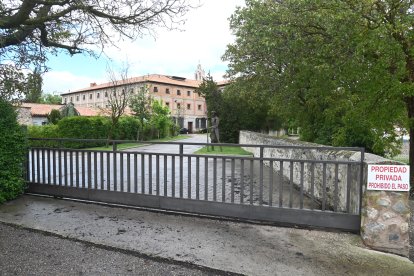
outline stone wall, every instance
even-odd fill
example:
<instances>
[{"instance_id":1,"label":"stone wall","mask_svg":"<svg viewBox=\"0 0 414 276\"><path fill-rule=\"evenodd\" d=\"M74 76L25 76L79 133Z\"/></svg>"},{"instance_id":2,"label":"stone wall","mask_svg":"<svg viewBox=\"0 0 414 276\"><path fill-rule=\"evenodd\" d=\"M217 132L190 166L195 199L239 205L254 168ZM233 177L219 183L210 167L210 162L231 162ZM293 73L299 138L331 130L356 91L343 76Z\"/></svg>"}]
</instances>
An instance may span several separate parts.
<instances>
[{"instance_id":1,"label":"stone wall","mask_svg":"<svg viewBox=\"0 0 414 276\"><path fill-rule=\"evenodd\" d=\"M265 148L263 153L264 157L300 160L356 161L360 161L360 152L327 150L311 149L307 150L291 148ZM351 213L357 213L359 209L359 176L360 164L356 163L349 166L342 164L338 165L338 197L339 201L337 207L339 211L346 211L347 200L348 168L350 171L350 181L351 189L350 201ZM324 147L323 145L282 138L277 138L270 136L253 132L241 131L239 142L241 144L255 144L277 146L296 146L319 147ZM304 162L304 167L303 188L305 194L312 194L312 170L314 177L313 194L315 199L321 203L323 199L323 165L320 163L313 164L308 162ZM326 164L326 204L328 209L333 209L334 203L335 181L336 171L335 164ZM299 187L301 179L301 162L293 162L293 183ZM290 162L284 162L283 173L286 178L290 179ZM250 148L246 147L245 150L250 151L258 158L260 155L260 148ZM276 172L280 170L280 162L273 162L273 168Z\"/></svg>"},{"instance_id":2,"label":"stone wall","mask_svg":"<svg viewBox=\"0 0 414 276\"><path fill-rule=\"evenodd\" d=\"M30 108L22 107L18 107L17 110L17 119L19 124L28 126L33 124L33 121Z\"/></svg>"},{"instance_id":3,"label":"stone wall","mask_svg":"<svg viewBox=\"0 0 414 276\"><path fill-rule=\"evenodd\" d=\"M363 194L361 214L361 237L365 244L377 250L394 253L399 255L408 256L409 246L409 225L410 219L409 192L371 191L366 191L367 175L367 165L372 164L402 164L391 160L371 154L365 154L363 174ZM360 161L360 153L351 151L317 150L307 150L290 148L280 149L265 149L263 153L264 157L288 159L329 160L354 161ZM253 132L240 131L240 144L276 145L285 146L297 146L324 147L321 145L287 139L277 138ZM341 164L338 168L339 210L345 210L346 200L347 166ZM359 205L358 189L359 166L352 166L351 171L352 179L351 206L353 212L357 212ZM321 166L315 165L314 172L314 194L316 199L321 201L323 192ZM327 181L326 189L327 197L327 203L332 207L333 201L333 184L335 176L335 167L329 166L326 173ZM310 164L305 164L303 181L305 192L309 193L311 185ZM299 161L293 168L293 183L299 186L301 169ZM256 158L260 156L260 148L244 148L253 153ZM290 179L290 166L284 166L283 171L284 176ZM279 162L274 162L273 170L280 171Z\"/></svg>"}]
</instances>

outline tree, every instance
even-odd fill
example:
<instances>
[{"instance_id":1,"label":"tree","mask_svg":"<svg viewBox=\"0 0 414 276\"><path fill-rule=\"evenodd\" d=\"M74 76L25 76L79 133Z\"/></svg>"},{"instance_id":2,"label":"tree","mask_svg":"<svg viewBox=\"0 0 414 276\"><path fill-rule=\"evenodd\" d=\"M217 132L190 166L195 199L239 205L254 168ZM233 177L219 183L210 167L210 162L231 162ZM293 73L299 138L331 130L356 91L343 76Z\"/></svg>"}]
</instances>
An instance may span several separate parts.
<instances>
[{"instance_id":1,"label":"tree","mask_svg":"<svg viewBox=\"0 0 414 276\"><path fill-rule=\"evenodd\" d=\"M129 105L129 101L131 96L134 92L134 85L132 81L128 77L129 65L125 64L119 71L118 75L108 65L107 71L108 77L111 83L110 90L108 94L108 101L107 103L108 109L104 109L103 111L109 114L111 121L111 126L109 130L108 136L108 140L113 139L113 135L115 130L118 126L119 120L125 113Z\"/></svg>"},{"instance_id":2,"label":"tree","mask_svg":"<svg viewBox=\"0 0 414 276\"><path fill-rule=\"evenodd\" d=\"M61 104L62 102L62 97L60 95L46 94L44 96L43 94L41 98L40 99L40 103L45 104Z\"/></svg>"},{"instance_id":3,"label":"tree","mask_svg":"<svg viewBox=\"0 0 414 276\"><path fill-rule=\"evenodd\" d=\"M151 108L153 100L149 92L149 88L148 86L144 86L139 88L137 93L132 95L131 96L129 100L129 106L134 114L134 116L138 118L140 122L140 126L141 136L142 134L142 129L146 121L149 121L151 114ZM137 140L142 139L144 138L142 137L140 138L139 132L138 132L137 136Z\"/></svg>"},{"instance_id":4,"label":"tree","mask_svg":"<svg viewBox=\"0 0 414 276\"><path fill-rule=\"evenodd\" d=\"M409 1L399 1L395 0L381 1L326 0L322 1L310 0L301 1L295 0L280 1L248 0L245 7L237 10L231 19L231 27L236 35L236 42L228 47L224 58L230 62L228 74L237 81L242 80L258 85L256 76L261 76L262 85L273 92L273 96L268 100L278 109L286 120L294 120L301 128L301 137L306 140L334 145L353 146L364 146L369 151L379 154L396 154L398 147L398 138L395 133L395 125L404 125L410 129L410 136L414 137L414 55L413 4ZM411 181L414 177L414 139L410 139L410 147Z\"/></svg>"},{"instance_id":5,"label":"tree","mask_svg":"<svg viewBox=\"0 0 414 276\"><path fill-rule=\"evenodd\" d=\"M156 0L140 1L120 0L116 1L108 0L97 1L93 0L80 1L76 0L57 0L53 1L35 0L8 0L0 2L0 71L2 71L0 84L19 73L21 68L40 68L43 72L48 54L55 54L62 50L72 55L80 53L88 53L97 57L107 44L116 45L120 38L136 39L146 34L151 34L157 25L171 30L183 22L183 17L191 7L187 0ZM5 77L4 72L12 73Z\"/></svg>"},{"instance_id":6,"label":"tree","mask_svg":"<svg viewBox=\"0 0 414 276\"><path fill-rule=\"evenodd\" d=\"M51 124L57 124L58 122L62 117L61 112L59 111L60 110L52 109L50 113L47 116L48 122Z\"/></svg>"},{"instance_id":7,"label":"tree","mask_svg":"<svg viewBox=\"0 0 414 276\"><path fill-rule=\"evenodd\" d=\"M158 129L159 133L158 138L168 136L168 131L172 124L172 121L170 115L170 111L168 107L162 104L162 102L157 100L154 100L152 104L152 108L151 119L150 123L157 129Z\"/></svg>"},{"instance_id":8,"label":"tree","mask_svg":"<svg viewBox=\"0 0 414 276\"><path fill-rule=\"evenodd\" d=\"M35 69L34 72L28 74L27 79L26 91L25 96L25 101L31 103L40 103L42 98L42 81L43 83L42 77L38 69Z\"/></svg>"},{"instance_id":9,"label":"tree","mask_svg":"<svg viewBox=\"0 0 414 276\"><path fill-rule=\"evenodd\" d=\"M211 116L211 112L214 111L218 111L220 107L220 93L216 82L214 81L212 76L211 76L209 72L208 74L205 78L204 77L202 82L196 90L199 96L200 96L204 97L206 102L208 115L209 119Z\"/></svg>"}]
</instances>

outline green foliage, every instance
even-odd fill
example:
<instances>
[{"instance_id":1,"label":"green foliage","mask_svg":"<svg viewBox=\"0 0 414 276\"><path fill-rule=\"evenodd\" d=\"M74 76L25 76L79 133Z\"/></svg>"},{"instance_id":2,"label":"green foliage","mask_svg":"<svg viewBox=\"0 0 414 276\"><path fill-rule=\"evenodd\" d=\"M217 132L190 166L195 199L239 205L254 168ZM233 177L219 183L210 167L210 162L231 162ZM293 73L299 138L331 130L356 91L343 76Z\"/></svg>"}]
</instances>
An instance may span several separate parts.
<instances>
[{"instance_id":1,"label":"green foliage","mask_svg":"<svg viewBox=\"0 0 414 276\"><path fill-rule=\"evenodd\" d=\"M152 106L152 112L150 121L150 125L158 131L157 139L158 138L162 138L168 136L173 126L173 123L170 116L170 111L168 107L163 105L160 101L154 100Z\"/></svg>"},{"instance_id":2,"label":"green foliage","mask_svg":"<svg viewBox=\"0 0 414 276\"><path fill-rule=\"evenodd\" d=\"M238 9L231 18L231 27L236 36L236 42L228 47L223 59L230 61L228 75L235 79L235 84L243 91L241 105L247 103L252 107L266 110L270 104L267 115L274 114L293 125L299 126L301 130L301 138L308 141L339 146L363 146L370 152L392 155L398 153L398 140L394 132L395 125L407 125L405 105L414 94L413 81L408 81L414 72L407 72L407 54L412 55L413 51L404 52L404 45L395 33L400 33L407 42L414 37L408 34L414 31L406 26L411 26L408 7L400 1L394 1L390 7L383 7L385 1L371 6L371 1L313 0L264 1L258 0L247 0L246 7ZM388 16L397 10L401 17ZM264 123L264 118L261 114L257 119L261 119ZM238 119L232 118L235 125Z\"/></svg>"},{"instance_id":3,"label":"green foliage","mask_svg":"<svg viewBox=\"0 0 414 276\"><path fill-rule=\"evenodd\" d=\"M53 109L47 117L49 123L52 124L57 124L60 119L62 118L61 114L59 110Z\"/></svg>"},{"instance_id":4,"label":"green foliage","mask_svg":"<svg viewBox=\"0 0 414 276\"><path fill-rule=\"evenodd\" d=\"M141 87L137 94L131 96L129 100L129 106L133 112L134 116L138 118L141 124L141 126L143 126L145 121L149 121L151 116L151 107L153 99L152 98L149 92L149 89L146 85L145 87ZM142 135L141 138L143 137Z\"/></svg>"},{"instance_id":5,"label":"green foliage","mask_svg":"<svg viewBox=\"0 0 414 276\"><path fill-rule=\"evenodd\" d=\"M27 143L25 133L17 123L15 110L13 108L10 103L7 102L0 98L0 128L0 133L0 204L5 201L13 199L23 193L25 185L23 178L23 165L25 161L25 154L27 150Z\"/></svg>"},{"instance_id":6,"label":"green foliage","mask_svg":"<svg viewBox=\"0 0 414 276\"><path fill-rule=\"evenodd\" d=\"M201 96L205 98L209 118L211 117L211 113L212 111L216 111L216 112L220 109L221 95L219 91L218 87L212 76L209 73L206 78L203 78L203 82L200 85L196 90L197 93Z\"/></svg>"},{"instance_id":7,"label":"green foliage","mask_svg":"<svg viewBox=\"0 0 414 276\"><path fill-rule=\"evenodd\" d=\"M38 70L35 70L35 71L29 74L27 78L26 94L26 98L25 100L26 102L35 103L41 103L42 89L42 81L43 83L42 77Z\"/></svg>"},{"instance_id":8,"label":"green foliage","mask_svg":"<svg viewBox=\"0 0 414 276\"><path fill-rule=\"evenodd\" d=\"M42 97L40 99L40 103L47 104L61 104L62 102L62 97L60 95L44 94L46 95L42 95Z\"/></svg>"},{"instance_id":9,"label":"green foliage","mask_svg":"<svg viewBox=\"0 0 414 276\"><path fill-rule=\"evenodd\" d=\"M80 116L80 114L75 107L73 103L69 102L71 103L66 104L60 111L61 115L62 118L67 117L76 116Z\"/></svg>"}]
</instances>

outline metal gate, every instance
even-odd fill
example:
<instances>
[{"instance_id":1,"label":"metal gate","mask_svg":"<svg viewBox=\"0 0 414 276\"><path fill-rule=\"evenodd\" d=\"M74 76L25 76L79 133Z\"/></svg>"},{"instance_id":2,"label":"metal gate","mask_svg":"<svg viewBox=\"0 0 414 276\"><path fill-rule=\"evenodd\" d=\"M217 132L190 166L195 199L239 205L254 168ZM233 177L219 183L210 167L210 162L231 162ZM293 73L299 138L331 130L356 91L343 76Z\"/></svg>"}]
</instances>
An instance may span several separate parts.
<instances>
[{"instance_id":1,"label":"metal gate","mask_svg":"<svg viewBox=\"0 0 414 276\"><path fill-rule=\"evenodd\" d=\"M234 218L245 220L263 221L294 225L333 228L359 232L360 225L361 188L364 150L360 148L304 147L226 144L215 144L215 147L224 146L240 146L259 149L260 156L201 155L192 153L193 148L208 145L203 143L159 142L151 142L153 147L138 147L126 150L118 150L117 145L123 143L138 143L134 141L110 140L111 150L99 149L84 149L89 146L106 144L108 140L62 139L40 139L32 138L27 158L26 175L28 186L28 192L47 195L142 207ZM343 160L309 160L305 158L285 159L275 156L267 157L263 154L268 147L283 150L294 148L303 151L324 151L352 150L361 152L361 159L357 161ZM168 152L162 148L170 144Z\"/></svg>"}]
</instances>

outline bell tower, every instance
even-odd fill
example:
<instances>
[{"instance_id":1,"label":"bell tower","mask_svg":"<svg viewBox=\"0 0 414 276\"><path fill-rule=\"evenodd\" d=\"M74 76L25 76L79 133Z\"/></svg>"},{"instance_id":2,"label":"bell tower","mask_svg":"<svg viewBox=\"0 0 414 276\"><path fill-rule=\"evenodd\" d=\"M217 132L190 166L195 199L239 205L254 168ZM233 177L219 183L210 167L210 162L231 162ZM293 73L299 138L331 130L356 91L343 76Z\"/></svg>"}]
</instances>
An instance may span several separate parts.
<instances>
[{"instance_id":1,"label":"bell tower","mask_svg":"<svg viewBox=\"0 0 414 276\"><path fill-rule=\"evenodd\" d=\"M199 81L203 81L203 79L205 76L205 72L202 68L200 63L199 63L195 72L195 80Z\"/></svg>"}]
</instances>

